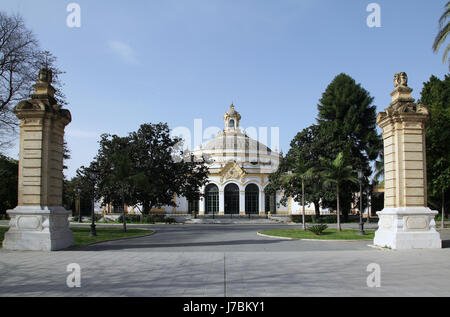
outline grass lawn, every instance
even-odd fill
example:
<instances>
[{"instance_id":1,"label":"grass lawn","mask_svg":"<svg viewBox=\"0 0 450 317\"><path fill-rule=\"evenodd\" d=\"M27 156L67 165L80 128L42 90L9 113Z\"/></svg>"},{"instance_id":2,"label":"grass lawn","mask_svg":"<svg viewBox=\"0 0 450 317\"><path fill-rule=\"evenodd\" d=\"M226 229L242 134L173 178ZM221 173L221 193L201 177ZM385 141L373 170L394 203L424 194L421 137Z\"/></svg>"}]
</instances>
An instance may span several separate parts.
<instances>
[{"instance_id":1,"label":"grass lawn","mask_svg":"<svg viewBox=\"0 0 450 317\"><path fill-rule=\"evenodd\" d=\"M89 236L90 231L90 227L71 227L74 237L75 242L75 246L81 246L96 242L101 242L101 241L122 239L123 238L138 237L146 235L153 233L153 230L139 229L135 229L127 228L127 232L125 234L122 228L108 228L98 227L96 228L97 236L93 237ZM0 227L0 249L2 246L1 244L4 238L4 234L10 229L7 227Z\"/></svg>"},{"instance_id":2,"label":"grass lawn","mask_svg":"<svg viewBox=\"0 0 450 317\"><path fill-rule=\"evenodd\" d=\"M350 229L344 229L340 232L337 232L338 229L328 228L319 236L309 231L303 231L303 229L288 229L266 230L259 232L263 234L272 236L283 237L298 239L305 239L328 240L370 240L374 239L375 230L365 230L366 235L362 236L358 235L358 230Z\"/></svg>"}]
</instances>

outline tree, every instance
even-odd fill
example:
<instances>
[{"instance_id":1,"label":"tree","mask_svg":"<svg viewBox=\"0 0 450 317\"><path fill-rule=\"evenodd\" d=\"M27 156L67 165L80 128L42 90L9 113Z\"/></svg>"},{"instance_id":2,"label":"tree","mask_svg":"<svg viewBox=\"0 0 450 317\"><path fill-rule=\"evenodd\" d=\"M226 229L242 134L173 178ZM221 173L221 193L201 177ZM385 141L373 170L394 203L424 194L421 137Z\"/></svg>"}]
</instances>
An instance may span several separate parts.
<instances>
[{"instance_id":1,"label":"tree","mask_svg":"<svg viewBox=\"0 0 450 317\"><path fill-rule=\"evenodd\" d=\"M346 74L340 74L334 78L323 94L318 107L319 112L317 121L321 132L321 143L323 147L322 151L327 153L323 156L331 161L335 159L339 152L343 152L344 156L349 159L349 165L356 169L360 169L363 171L365 180L363 186L368 187L367 180L372 173L370 163L376 159L382 150L382 140L376 129L376 107L372 105L373 100L368 91L362 88L360 84L356 84L355 80ZM354 200L354 193L359 191L359 187L352 182L348 181L340 184L342 191L340 202L342 203L344 217L347 217L351 204Z\"/></svg>"},{"instance_id":2,"label":"tree","mask_svg":"<svg viewBox=\"0 0 450 317\"><path fill-rule=\"evenodd\" d=\"M445 6L445 10L439 20L439 31L436 37L432 47L434 52L436 53L440 48L445 41L450 31L450 24L447 20L450 16L450 0ZM443 63L446 63L447 61L448 54L450 50L450 44L448 44L444 52L443 57ZM448 22L445 24L446 20ZM450 70L450 66L449 64L449 68Z\"/></svg>"},{"instance_id":3,"label":"tree","mask_svg":"<svg viewBox=\"0 0 450 317\"><path fill-rule=\"evenodd\" d=\"M297 147L295 151L297 159L295 166L294 172L290 171L290 173L283 175L281 181L284 188L291 186L295 183L300 182L301 184L301 189L302 211L302 226L303 230L306 230L305 215L305 182L313 178L314 172L313 168L308 169L307 165L304 160L304 159Z\"/></svg>"},{"instance_id":4,"label":"tree","mask_svg":"<svg viewBox=\"0 0 450 317\"><path fill-rule=\"evenodd\" d=\"M144 214L148 214L152 208L166 206L176 206L174 199L175 195L182 195L190 199L200 199L200 187L206 184L208 177L208 169L206 165L206 158L195 159L192 154L182 152L179 147L180 139L171 136L168 125L164 123L157 124L144 124L135 132L130 133L127 137L119 137L115 135L102 135L99 151L94 161L98 172L98 187L96 197L115 204L130 205L142 205Z\"/></svg>"},{"instance_id":5,"label":"tree","mask_svg":"<svg viewBox=\"0 0 450 317\"><path fill-rule=\"evenodd\" d=\"M61 89L62 85L59 79L59 75L63 73L56 65L56 58L49 52L41 49L38 41L32 31L26 28L25 24L21 16L17 15L9 16L4 12L0 12L0 150L6 148L12 144L12 140L18 125L17 119L11 111L17 102L28 98L32 91L32 85L37 81L39 70L44 67L53 71L53 83L56 89L56 98L59 104L63 105L67 104L65 97Z\"/></svg>"},{"instance_id":6,"label":"tree","mask_svg":"<svg viewBox=\"0 0 450 317\"><path fill-rule=\"evenodd\" d=\"M142 124L137 132L132 132L129 137L131 138L133 160L136 171L134 179L137 201L142 204L144 213L148 213L153 207L171 206L176 207L174 200L175 195L185 195L191 199L198 199L200 194L198 189L206 183L208 175L208 171L205 158L199 159L195 159L189 154L184 154L181 150L179 137L171 137L169 126L165 123L160 123L156 124Z\"/></svg>"},{"instance_id":7,"label":"tree","mask_svg":"<svg viewBox=\"0 0 450 317\"><path fill-rule=\"evenodd\" d=\"M424 83L424 85L419 102L427 106L430 112L430 120L426 130L426 142L428 190L428 202L436 207L441 206L442 213L444 216L446 207L448 208L449 197L449 192L450 156L450 145L448 141L450 138L450 75L446 75L444 81L432 75L430 80Z\"/></svg>"},{"instance_id":8,"label":"tree","mask_svg":"<svg viewBox=\"0 0 450 317\"><path fill-rule=\"evenodd\" d=\"M5 214L6 210L14 208L17 204L18 194L18 161L9 158L0 154L0 215Z\"/></svg>"},{"instance_id":9,"label":"tree","mask_svg":"<svg viewBox=\"0 0 450 317\"><path fill-rule=\"evenodd\" d=\"M136 189L133 183L133 177L135 177L135 171L133 170L131 141L129 137L120 137L116 135L111 135L103 134L101 138L99 151L95 159L91 164L89 169L84 168L87 177L95 180L94 184L97 186L96 195L97 199L103 199L104 203L110 203L123 206L128 205L133 205L137 202L133 194ZM125 233L126 230L126 219L125 208L122 211L123 229Z\"/></svg>"},{"instance_id":10,"label":"tree","mask_svg":"<svg viewBox=\"0 0 450 317\"><path fill-rule=\"evenodd\" d=\"M343 183L347 181L347 182L358 183L358 179L354 176L354 172L351 165L347 165L344 157L344 153L341 151L333 161L321 158L321 176L324 181L325 185L332 184L336 185L337 209L337 227L339 232L341 231L340 216L340 188Z\"/></svg>"},{"instance_id":11,"label":"tree","mask_svg":"<svg viewBox=\"0 0 450 317\"><path fill-rule=\"evenodd\" d=\"M201 187L205 186L208 182L209 170L206 164L210 162L207 157L196 158L190 153L186 153L182 160L182 164L179 164L180 170L178 171L179 175L184 175L183 180L181 183L181 188L177 192L178 194L183 196L189 201L198 201L202 195L200 191Z\"/></svg>"}]
</instances>

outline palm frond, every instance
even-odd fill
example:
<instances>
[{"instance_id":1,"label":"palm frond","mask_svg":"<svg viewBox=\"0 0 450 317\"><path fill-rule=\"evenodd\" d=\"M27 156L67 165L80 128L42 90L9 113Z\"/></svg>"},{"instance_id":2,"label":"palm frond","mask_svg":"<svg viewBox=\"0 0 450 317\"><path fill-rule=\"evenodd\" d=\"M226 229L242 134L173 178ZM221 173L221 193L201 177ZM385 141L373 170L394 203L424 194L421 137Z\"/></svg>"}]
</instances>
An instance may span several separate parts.
<instances>
[{"instance_id":1,"label":"palm frond","mask_svg":"<svg viewBox=\"0 0 450 317\"><path fill-rule=\"evenodd\" d=\"M450 3L449 1L446 5L446 10L440 18L439 23L440 28L442 28L442 27L444 23L447 19L448 18L450 17Z\"/></svg>"},{"instance_id":2,"label":"palm frond","mask_svg":"<svg viewBox=\"0 0 450 317\"><path fill-rule=\"evenodd\" d=\"M450 44L448 44L444 52L443 59L443 63L446 63L447 62L447 58L450 50Z\"/></svg>"},{"instance_id":3,"label":"palm frond","mask_svg":"<svg viewBox=\"0 0 450 317\"><path fill-rule=\"evenodd\" d=\"M448 23L444 26L446 27L441 28L441 29L436 37L434 42L433 45L433 49L436 53L439 50L442 44L443 43L444 43L447 37L450 32L450 23Z\"/></svg>"}]
</instances>

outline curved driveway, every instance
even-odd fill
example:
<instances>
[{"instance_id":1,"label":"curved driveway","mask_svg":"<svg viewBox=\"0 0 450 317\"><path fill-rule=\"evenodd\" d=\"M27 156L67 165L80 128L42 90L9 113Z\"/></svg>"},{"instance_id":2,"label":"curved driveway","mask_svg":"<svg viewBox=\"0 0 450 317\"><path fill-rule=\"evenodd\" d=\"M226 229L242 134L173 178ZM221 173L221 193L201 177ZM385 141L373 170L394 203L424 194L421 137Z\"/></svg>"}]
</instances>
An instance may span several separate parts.
<instances>
[{"instance_id":1,"label":"curved driveway","mask_svg":"<svg viewBox=\"0 0 450 317\"><path fill-rule=\"evenodd\" d=\"M160 252L284 252L307 251L326 251L349 250L373 250L367 246L372 243L372 240L364 241L338 242L290 240L283 240L272 238L258 236L257 232L270 229L287 228L291 229L296 227L291 225L207 225L204 224L200 225L167 225L141 226L155 230L156 234L146 237L101 243L79 248L86 251L118 251L147 252L151 251Z\"/></svg>"}]
</instances>

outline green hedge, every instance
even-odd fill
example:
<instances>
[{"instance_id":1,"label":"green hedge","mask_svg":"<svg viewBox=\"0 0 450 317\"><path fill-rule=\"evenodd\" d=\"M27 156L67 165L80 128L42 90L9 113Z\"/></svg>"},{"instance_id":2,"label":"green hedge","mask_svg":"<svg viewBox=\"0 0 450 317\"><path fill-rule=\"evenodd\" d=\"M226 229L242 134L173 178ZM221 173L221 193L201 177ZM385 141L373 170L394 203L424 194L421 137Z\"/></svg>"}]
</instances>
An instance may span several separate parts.
<instances>
[{"instance_id":1,"label":"green hedge","mask_svg":"<svg viewBox=\"0 0 450 317\"><path fill-rule=\"evenodd\" d=\"M126 215L126 222L129 223L143 223L147 224L164 223L176 223L175 219L171 217L167 217L163 215ZM118 223L123 223L123 219L122 214L118 219Z\"/></svg>"},{"instance_id":2,"label":"green hedge","mask_svg":"<svg viewBox=\"0 0 450 317\"><path fill-rule=\"evenodd\" d=\"M316 223L320 224L324 223L328 223L332 224L337 222L337 218L336 215L329 215L321 216L318 218L314 215L305 215L305 221L308 223ZM302 215L291 215L291 221L297 223L302 223ZM342 216L341 218L341 222L343 220Z\"/></svg>"},{"instance_id":3,"label":"green hedge","mask_svg":"<svg viewBox=\"0 0 450 317\"><path fill-rule=\"evenodd\" d=\"M317 219L315 215L305 215L305 220L307 223L326 224L332 224L337 223L337 216L335 215L325 215L321 216ZM357 215L348 215L346 220L344 216L341 216L340 219L341 223L358 223L359 221L359 216ZM290 217L292 222L298 223L302 223L302 215L291 215ZM364 217L363 222L365 222L368 220ZM377 220L371 219L371 222L375 222Z\"/></svg>"}]
</instances>

